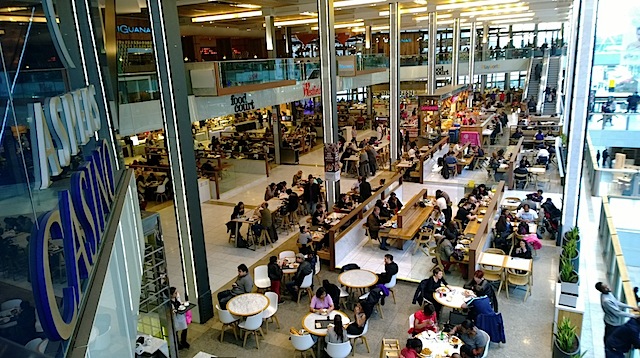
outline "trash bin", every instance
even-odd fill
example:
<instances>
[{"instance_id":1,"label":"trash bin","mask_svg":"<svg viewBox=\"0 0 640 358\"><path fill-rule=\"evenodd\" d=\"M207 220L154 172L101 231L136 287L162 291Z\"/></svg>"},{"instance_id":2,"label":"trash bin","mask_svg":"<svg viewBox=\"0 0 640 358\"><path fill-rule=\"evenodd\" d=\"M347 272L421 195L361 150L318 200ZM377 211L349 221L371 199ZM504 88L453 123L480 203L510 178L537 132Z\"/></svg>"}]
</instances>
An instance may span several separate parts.
<instances>
[{"instance_id":1,"label":"trash bin","mask_svg":"<svg viewBox=\"0 0 640 358\"><path fill-rule=\"evenodd\" d=\"M459 136L460 128L453 128L449 129L449 143L451 143L455 144L459 142Z\"/></svg>"}]
</instances>

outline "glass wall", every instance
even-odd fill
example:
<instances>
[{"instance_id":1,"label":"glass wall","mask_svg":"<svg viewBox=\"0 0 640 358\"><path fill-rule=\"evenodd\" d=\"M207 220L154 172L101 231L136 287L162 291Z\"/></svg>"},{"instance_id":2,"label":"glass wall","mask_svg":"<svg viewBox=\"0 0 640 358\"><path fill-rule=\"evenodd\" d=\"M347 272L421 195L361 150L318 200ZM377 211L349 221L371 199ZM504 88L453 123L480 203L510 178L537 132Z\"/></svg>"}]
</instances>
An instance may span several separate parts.
<instances>
[{"instance_id":1,"label":"glass wall","mask_svg":"<svg viewBox=\"0 0 640 358\"><path fill-rule=\"evenodd\" d=\"M114 97L108 90L112 88L102 72L107 68L102 39L103 30L99 19L95 25L89 21L102 18L97 0L76 3L71 0L55 0L46 2L20 1L11 2L12 7L0 7L0 48L2 56L0 60L0 312L0 347L7 341L34 349L49 356L64 356L72 345L78 323L85 319L92 322L94 317L80 317L86 304L86 291L93 283L93 268L101 262L103 235L111 230L111 225L118 225L119 218L112 215L123 170L113 132L114 125L108 103ZM128 232L127 238L136 237ZM13 21L14 17L26 20Z\"/></svg>"}]
</instances>

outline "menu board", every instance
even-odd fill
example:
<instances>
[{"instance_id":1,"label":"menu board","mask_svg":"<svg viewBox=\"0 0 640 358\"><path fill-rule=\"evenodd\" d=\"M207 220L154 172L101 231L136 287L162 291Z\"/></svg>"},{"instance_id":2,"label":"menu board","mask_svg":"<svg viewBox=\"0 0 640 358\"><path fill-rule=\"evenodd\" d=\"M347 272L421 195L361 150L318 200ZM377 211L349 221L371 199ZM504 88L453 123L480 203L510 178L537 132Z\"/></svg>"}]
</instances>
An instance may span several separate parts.
<instances>
[{"instance_id":1,"label":"menu board","mask_svg":"<svg viewBox=\"0 0 640 358\"><path fill-rule=\"evenodd\" d=\"M324 153L325 173L331 173L340 172L340 164L339 143L325 143L324 148Z\"/></svg>"}]
</instances>

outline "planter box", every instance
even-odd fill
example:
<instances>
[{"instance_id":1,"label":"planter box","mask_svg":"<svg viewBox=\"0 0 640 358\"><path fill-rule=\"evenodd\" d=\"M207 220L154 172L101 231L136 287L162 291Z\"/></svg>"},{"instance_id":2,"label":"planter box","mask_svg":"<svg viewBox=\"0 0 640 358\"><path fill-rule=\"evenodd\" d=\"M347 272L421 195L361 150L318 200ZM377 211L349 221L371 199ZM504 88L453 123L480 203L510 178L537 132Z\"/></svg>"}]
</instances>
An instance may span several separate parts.
<instances>
[{"instance_id":1,"label":"planter box","mask_svg":"<svg viewBox=\"0 0 640 358\"><path fill-rule=\"evenodd\" d=\"M576 296L580 295L579 294L579 283L578 283L561 282L561 293L564 294ZM574 307L576 306L571 306Z\"/></svg>"},{"instance_id":2,"label":"planter box","mask_svg":"<svg viewBox=\"0 0 640 358\"><path fill-rule=\"evenodd\" d=\"M577 304L578 296L574 295L561 293L560 295L558 304L562 306L570 307L572 308L576 308Z\"/></svg>"}]
</instances>

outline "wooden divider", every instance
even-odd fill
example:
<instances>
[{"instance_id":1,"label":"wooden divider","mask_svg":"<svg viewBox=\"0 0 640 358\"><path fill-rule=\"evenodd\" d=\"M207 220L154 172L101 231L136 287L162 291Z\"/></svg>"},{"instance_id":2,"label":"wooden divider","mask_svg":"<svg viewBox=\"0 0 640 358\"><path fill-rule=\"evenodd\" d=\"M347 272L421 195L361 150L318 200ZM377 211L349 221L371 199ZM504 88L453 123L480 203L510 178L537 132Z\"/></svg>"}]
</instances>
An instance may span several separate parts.
<instances>
[{"instance_id":1,"label":"wooden divider","mask_svg":"<svg viewBox=\"0 0 640 358\"><path fill-rule=\"evenodd\" d=\"M472 243L470 244L469 253L469 274L472 275L476 268L476 265L485 246L488 235L491 229L490 224L497 210L500 210L500 205L505 187L505 181L501 181L497 184L495 193L492 199L487 206L486 211L485 218L480 225Z\"/></svg>"},{"instance_id":2,"label":"wooden divider","mask_svg":"<svg viewBox=\"0 0 640 358\"><path fill-rule=\"evenodd\" d=\"M522 148L524 137L521 137L516 145L508 147L512 147L510 159L509 157L508 161L508 165L506 173L507 175L506 182L508 188L513 190L515 186L514 175L514 169L518 166L517 159ZM505 150L505 155L507 152Z\"/></svg>"},{"instance_id":3,"label":"wooden divider","mask_svg":"<svg viewBox=\"0 0 640 358\"><path fill-rule=\"evenodd\" d=\"M331 227L328 231L329 237L329 252L330 270L335 270L335 243L339 241L344 235L345 233L349 231L359 223L359 221L372 211L374 209L365 210L365 207L373 201L378 199L378 194L384 200L384 192L397 181L402 184L401 175L396 175L389 179L388 179L384 185L371 195L372 196L361 203L348 214L344 217L336 224ZM357 217L351 224L346 227L343 227L353 219Z\"/></svg>"},{"instance_id":4,"label":"wooden divider","mask_svg":"<svg viewBox=\"0 0 640 358\"><path fill-rule=\"evenodd\" d=\"M408 220L417 209L416 208L417 202L421 200L424 194L428 192L426 188L421 190L418 194L414 195L409 201L404 204L402 210L398 211L397 216L397 228L399 229L403 228L403 222L404 220L404 224L411 224ZM421 221L420 225L423 223Z\"/></svg>"}]
</instances>

